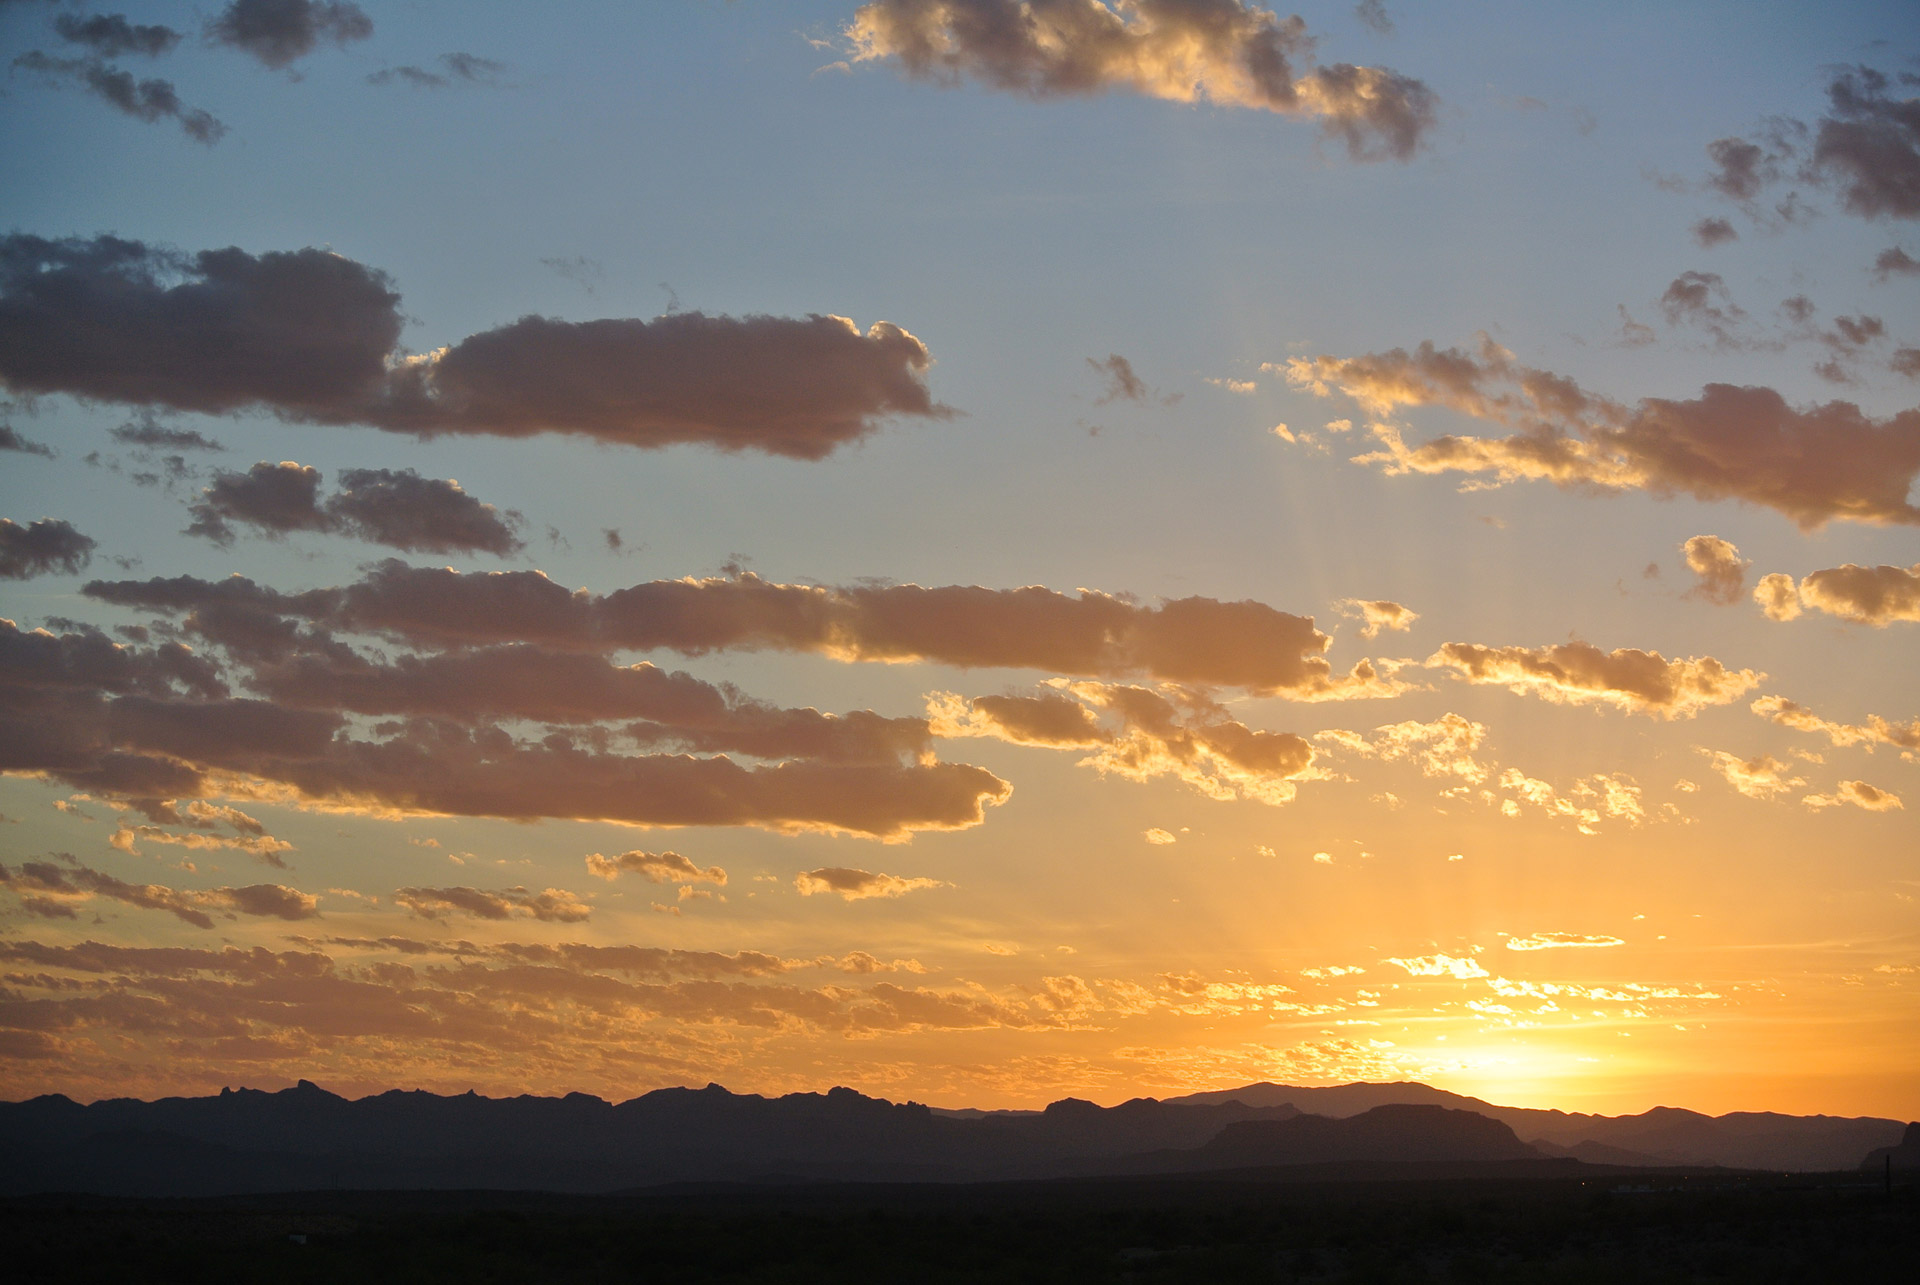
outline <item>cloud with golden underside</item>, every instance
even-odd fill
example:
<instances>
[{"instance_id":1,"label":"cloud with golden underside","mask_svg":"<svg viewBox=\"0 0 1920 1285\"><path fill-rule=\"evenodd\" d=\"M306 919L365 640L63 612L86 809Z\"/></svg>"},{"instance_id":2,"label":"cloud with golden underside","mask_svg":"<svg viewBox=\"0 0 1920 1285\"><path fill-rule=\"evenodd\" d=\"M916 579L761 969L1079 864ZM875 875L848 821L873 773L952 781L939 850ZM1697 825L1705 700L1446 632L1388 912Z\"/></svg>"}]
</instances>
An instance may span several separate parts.
<instances>
[{"instance_id":1,"label":"cloud with golden underside","mask_svg":"<svg viewBox=\"0 0 1920 1285\"><path fill-rule=\"evenodd\" d=\"M795 886L802 896L836 895L848 901L876 898L896 898L917 890L949 886L942 881L921 877L905 877L853 868L823 867L796 875Z\"/></svg>"},{"instance_id":2,"label":"cloud with golden underside","mask_svg":"<svg viewBox=\"0 0 1920 1285\"><path fill-rule=\"evenodd\" d=\"M1702 708L1730 703L1761 682L1766 675L1750 669L1729 669L1712 656L1669 659L1656 652L1625 648L1606 651L1584 641L1536 647L1511 646L1495 647L1449 642L1425 661L1428 667L1451 669L1462 682L1506 687L1517 694L1531 695L1554 703L1607 706L1666 719L1694 717Z\"/></svg>"},{"instance_id":3,"label":"cloud with golden underside","mask_svg":"<svg viewBox=\"0 0 1920 1285\"><path fill-rule=\"evenodd\" d=\"M215 913L230 919L238 915L296 920L318 918L318 898L283 885L268 884L202 889L178 889L162 885L130 883L69 858L53 861L25 861L17 870L0 863L0 885L14 894L27 914L48 919L74 919L77 907L99 898L145 909L161 910L200 929L213 929Z\"/></svg>"},{"instance_id":4,"label":"cloud with golden underside","mask_svg":"<svg viewBox=\"0 0 1920 1285\"><path fill-rule=\"evenodd\" d=\"M1123 90L1182 103L1199 100L1317 120L1324 136L1343 142L1352 160L1411 159L1436 124L1435 97L1425 83L1389 69L1338 64L1315 68L1311 57L1316 42L1300 17L1283 18L1244 0L878 0L859 8L844 31L853 63L894 59L910 77L951 84L970 77L994 88L1044 98Z\"/></svg>"},{"instance_id":5,"label":"cloud with golden underside","mask_svg":"<svg viewBox=\"0 0 1920 1285\"><path fill-rule=\"evenodd\" d=\"M1464 473L1476 489L1542 479L1569 490L1599 493L1642 491L1661 499L1684 494L1703 501L1735 500L1773 509L1809 532L1833 521L1920 525L1920 510L1907 499L1920 469L1920 409L1876 419L1843 400L1796 408L1771 388L1709 384L1695 400L1646 398L1631 406L1582 389L1568 377L1520 364L1512 353L1483 335L1473 351L1422 345L1350 358L1326 356L1290 359L1282 369L1292 385L1320 396L1345 395L1377 419L1370 429L1379 449L1353 457L1390 475ZM1505 437L1443 435L1413 446L1390 417L1402 409L1439 406L1515 432Z\"/></svg>"},{"instance_id":6,"label":"cloud with golden underside","mask_svg":"<svg viewBox=\"0 0 1920 1285\"><path fill-rule=\"evenodd\" d=\"M1872 812L1884 812L1905 809L1901 796L1859 780L1842 780L1831 793L1808 794L1800 802L1814 810L1850 805Z\"/></svg>"},{"instance_id":7,"label":"cloud with golden underside","mask_svg":"<svg viewBox=\"0 0 1920 1285\"><path fill-rule=\"evenodd\" d=\"M1783 622L1797 619L1808 608L1854 623L1880 628L1896 622L1920 622L1920 562L1908 567L1881 565L1869 567L1849 563L1808 573L1796 586L1790 574L1770 573L1759 581L1752 596L1769 619Z\"/></svg>"}]
</instances>

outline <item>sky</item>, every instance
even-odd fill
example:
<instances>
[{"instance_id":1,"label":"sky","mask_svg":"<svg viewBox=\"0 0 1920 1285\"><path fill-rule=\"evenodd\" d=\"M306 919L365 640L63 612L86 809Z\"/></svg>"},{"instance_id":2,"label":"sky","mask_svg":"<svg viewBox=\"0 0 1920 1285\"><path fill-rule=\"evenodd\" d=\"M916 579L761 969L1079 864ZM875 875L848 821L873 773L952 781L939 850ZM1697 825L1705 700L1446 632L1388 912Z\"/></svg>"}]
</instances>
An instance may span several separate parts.
<instances>
[{"instance_id":1,"label":"sky","mask_svg":"<svg viewBox=\"0 0 1920 1285\"><path fill-rule=\"evenodd\" d=\"M646 3L0 3L0 1098L191 1095L233 1086L628 1096L681 1083L769 1094L840 1086L943 1106L1015 1107L1280 1083L1417 1080L1514 1106L1920 1115L1920 32L1908 5L1333 3L1270 11L1258 0L686 0Z\"/></svg>"}]
</instances>

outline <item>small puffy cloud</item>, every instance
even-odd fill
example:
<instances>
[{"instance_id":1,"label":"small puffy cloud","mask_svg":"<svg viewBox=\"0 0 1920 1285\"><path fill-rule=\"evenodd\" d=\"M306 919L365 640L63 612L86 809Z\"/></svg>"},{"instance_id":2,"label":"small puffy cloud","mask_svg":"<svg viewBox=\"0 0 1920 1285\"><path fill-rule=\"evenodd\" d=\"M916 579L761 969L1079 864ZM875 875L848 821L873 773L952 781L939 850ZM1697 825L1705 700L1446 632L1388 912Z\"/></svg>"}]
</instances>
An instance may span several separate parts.
<instances>
[{"instance_id":1,"label":"small puffy cloud","mask_svg":"<svg viewBox=\"0 0 1920 1285\"><path fill-rule=\"evenodd\" d=\"M1599 493L1641 490L1661 499L1684 494L1705 501L1733 499L1774 509L1809 531L1836 519L1877 524L1920 524L1920 510L1907 499L1920 470L1920 409L1875 419L1847 401L1796 409L1772 388L1709 384L1696 400L1643 399L1632 407L1586 391L1565 376L1519 364L1513 354L1483 335L1473 352L1431 345L1352 358L1318 357L1289 359L1286 378L1321 397L1342 393L1379 418L1408 407L1442 407L1516 431L1507 437L1445 435L1411 446L1398 425L1377 421L1371 430L1380 448L1354 458L1391 475L1461 473L1475 475L1476 488L1545 479L1564 489Z\"/></svg>"},{"instance_id":2,"label":"small puffy cloud","mask_svg":"<svg viewBox=\"0 0 1920 1285\"><path fill-rule=\"evenodd\" d=\"M1746 759L1725 751L1703 751L1709 757L1715 770L1741 794L1754 799L1770 799L1805 784L1804 779L1790 775L1792 769L1789 765L1765 753Z\"/></svg>"},{"instance_id":3,"label":"small puffy cloud","mask_svg":"<svg viewBox=\"0 0 1920 1285\"><path fill-rule=\"evenodd\" d=\"M1892 246L1876 255L1872 271L1875 280L1883 284L1897 277L1920 276L1920 262L1899 246Z\"/></svg>"},{"instance_id":4,"label":"small puffy cloud","mask_svg":"<svg viewBox=\"0 0 1920 1285\"><path fill-rule=\"evenodd\" d=\"M1882 627L1894 622L1920 622L1920 562L1908 568L1885 565L1869 567L1850 564L1814 571L1801 580L1798 593L1802 605L1860 624Z\"/></svg>"},{"instance_id":5,"label":"small puffy cloud","mask_svg":"<svg viewBox=\"0 0 1920 1285\"><path fill-rule=\"evenodd\" d=\"M1417 763L1425 776L1455 776L1473 785L1485 780L1489 767L1472 757L1488 733L1485 725L1451 712L1429 722L1413 720L1376 727L1371 738L1338 729L1315 734L1317 738L1346 751L1389 760L1407 759Z\"/></svg>"},{"instance_id":6,"label":"small puffy cloud","mask_svg":"<svg viewBox=\"0 0 1920 1285\"><path fill-rule=\"evenodd\" d=\"M1691 230L1697 244L1703 248L1709 248L1738 239L1738 233L1729 220L1719 217L1708 217L1700 220L1693 225Z\"/></svg>"},{"instance_id":7,"label":"small puffy cloud","mask_svg":"<svg viewBox=\"0 0 1920 1285\"><path fill-rule=\"evenodd\" d=\"M1121 400L1143 403L1150 399L1152 391L1135 373L1130 362L1119 354L1111 354L1103 361L1088 357L1087 364L1104 377L1105 390L1095 404L1102 405Z\"/></svg>"},{"instance_id":8,"label":"small puffy cloud","mask_svg":"<svg viewBox=\"0 0 1920 1285\"><path fill-rule=\"evenodd\" d=\"M41 519L24 526L7 519L0 519L0 578L21 580L59 571L77 575L90 561L97 542L78 531L66 520Z\"/></svg>"},{"instance_id":9,"label":"small puffy cloud","mask_svg":"<svg viewBox=\"0 0 1920 1285\"><path fill-rule=\"evenodd\" d=\"M1434 94L1424 83L1388 69L1341 64L1312 68L1313 40L1299 16L1284 19L1245 0L874 0L858 9L845 31L855 62L894 58L909 76L950 84L969 76L996 88L1039 98L1095 94L1118 89L1185 103L1199 99L1319 120L1324 134L1342 141L1353 160L1411 159L1436 122Z\"/></svg>"},{"instance_id":10,"label":"small puffy cloud","mask_svg":"<svg viewBox=\"0 0 1920 1285\"><path fill-rule=\"evenodd\" d=\"M910 878L858 869L835 867L824 867L796 875L795 886L802 896L821 894L835 894L848 901L872 898L897 898L915 890L947 886L942 881L918 877Z\"/></svg>"},{"instance_id":11,"label":"small puffy cloud","mask_svg":"<svg viewBox=\"0 0 1920 1285\"><path fill-rule=\"evenodd\" d=\"M216 414L258 407L295 422L367 425L415 435L465 434L522 437L556 431L650 449L687 442L815 460L876 430L881 419L895 414L939 418L952 413L932 401L923 378L933 359L919 339L886 321L861 332L849 319L833 316L732 318L687 311L653 319L603 319L579 324L531 315L418 357L401 357L399 297L383 273L319 248L252 255L234 247L189 255L113 237L57 240L14 234L0 237L0 378L10 390Z\"/></svg>"},{"instance_id":12,"label":"small puffy cloud","mask_svg":"<svg viewBox=\"0 0 1920 1285\"><path fill-rule=\"evenodd\" d=\"M1737 547L1720 537L1709 535L1697 535L1685 541L1682 548L1687 565L1696 577L1696 584L1687 592L1687 596L1720 605L1732 605L1742 597L1745 575L1753 563L1740 557Z\"/></svg>"},{"instance_id":13,"label":"small puffy cloud","mask_svg":"<svg viewBox=\"0 0 1920 1285\"><path fill-rule=\"evenodd\" d=\"M1388 957L1383 962L1394 964L1416 977L1450 977L1462 980L1484 978L1491 975L1470 956L1454 956L1443 953L1406 958Z\"/></svg>"},{"instance_id":14,"label":"small puffy cloud","mask_svg":"<svg viewBox=\"0 0 1920 1285\"><path fill-rule=\"evenodd\" d=\"M1420 614L1398 603L1388 600L1370 600L1348 599L1335 603L1335 607L1342 615L1363 621L1360 633L1361 638L1372 639L1383 631L1407 632Z\"/></svg>"},{"instance_id":15,"label":"small puffy cloud","mask_svg":"<svg viewBox=\"0 0 1920 1285\"><path fill-rule=\"evenodd\" d=\"M1513 796L1500 802L1502 815L1518 818L1524 804L1573 821L1579 833L1590 836L1597 835L1603 820L1612 819L1638 826L1645 818L1641 787L1624 774L1598 774L1577 780L1565 796L1546 781L1530 777L1517 768L1508 768L1500 776L1498 784Z\"/></svg>"},{"instance_id":16,"label":"small puffy cloud","mask_svg":"<svg viewBox=\"0 0 1920 1285\"><path fill-rule=\"evenodd\" d=\"M1509 937L1505 943L1507 949L1519 951L1534 951L1550 949L1616 947L1624 944L1623 939L1605 935L1548 932L1534 934L1524 937Z\"/></svg>"},{"instance_id":17,"label":"small puffy cloud","mask_svg":"<svg viewBox=\"0 0 1920 1285\"><path fill-rule=\"evenodd\" d=\"M1874 69L1861 66L1837 71L1828 85L1829 114L1819 121L1810 154L1809 170L1838 187L1843 207L1862 218L1920 218L1920 115L1915 98L1889 97L1889 77Z\"/></svg>"},{"instance_id":18,"label":"small puffy cloud","mask_svg":"<svg viewBox=\"0 0 1920 1285\"><path fill-rule=\"evenodd\" d=\"M1691 717L1704 707L1731 703L1760 682L1764 675L1748 669L1730 670L1712 656L1669 660L1659 653L1633 649L1606 651L1587 643L1577 642L1539 647L1492 647L1449 642L1425 662L1428 666L1451 668L1468 683L1504 686L1514 692L1565 704L1602 704L1664 718Z\"/></svg>"},{"instance_id":19,"label":"small puffy cloud","mask_svg":"<svg viewBox=\"0 0 1920 1285\"><path fill-rule=\"evenodd\" d=\"M596 852L586 856L585 863L591 874L612 882L623 872L636 873L654 883L672 882L684 884L702 882L724 885L729 881L726 871L716 865L701 869L690 859L674 851L654 853L641 850L632 850L610 858Z\"/></svg>"},{"instance_id":20,"label":"small puffy cloud","mask_svg":"<svg viewBox=\"0 0 1920 1285\"><path fill-rule=\"evenodd\" d=\"M1842 780L1831 794L1809 794L1802 799L1803 804L1816 810L1848 804L1870 811L1903 810L1903 800L1897 795L1859 780Z\"/></svg>"},{"instance_id":21,"label":"small puffy cloud","mask_svg":"<svg viewBox=\"0 0 1920 1285\"><path fill-rule=\"evenodd\" d=\"M1802 614L1800 598L1792 576L1784 573L1768 573L1756 583L1752 597L1769 619L1782 622L1793 620Z\"/></svg>"},{"instance_id":22,"label":"small puffy cloud","mask_svg":"<svg viewBox=\"0 0 1920 1285\"><path fill-rule=\"evenodd\" d=\"M340 46L372 36L373 22L357 5L336 0L232 0L223 11L207 23L205 33L209 42L238 49L270 68L281 69L312 52L323 41Z\"/></svg>"},{"instance_id":23,"label":"small puffy cloud","mask_svg":"<svg viewBox=\"0 0 1920 1285\"><path fill-rule=\"evenodd\" d=\"M572 893L552 887L536 893L522 886L490 890L457 886L440 888L406 887L395 891L393 900L420 918L438 920L452 914L497 921L517 917L549 922L573 923L588 919L591 909Z\"/></svg>"},{"instance_id":24,"label":"small puffy cloud","mask_svg":"<svg viewBox=\"0 0 1920 1285\"><path fill-rule=\"evenodd\" d=\"M1154 827L1144 831L1142 836L1148 844L1158 846L1172 845L1178 842L1176 835L1162 828Z\"/></svg>"},{"instance_id":25,"label":"small puffy cloud","mask_svg":"<svg viewBox=\"0 0 1920 1285\"><path fill-rule=\"evenodd\" d=\"M1670 326L1693 326L1708 332L1722 348L1737 344L1735 330L1744 319L1744 312L1731 302L1723 280L1718 274L1687 270L1670 282L1659 302Z\"/></svg>"},{"instance_id":26,"label":"small puffy cloud","mask_svg":"<svg viewBox=\"0 0 1920 1285\"><path fill-rule=\"evenodd\" d=\"M1354 8L1355 17L1366 27L1379 35L1392 35L1395 30L1395 25L1382 0L1361 0Z\"/></svg>"},{"instance_id":27,"label":"small puffy cloud","mask_svg":"<svg viewBox=\"0 0 1920 1285\"><path fill-rule=\"evenodd\" d=\"M234 540L233 523L242 523L275 536L297 531L340 533L407 551L511 554L524 547L513 531L513 520L463 491L457 481L423 478L413 470L349 469L342 472L338 491L323 503L319 496L322 475L312 467L285 461L258 463L246 472L219 471L189 509L194 521L187 531L227 546Z\"/></svg>"}]
</instances>

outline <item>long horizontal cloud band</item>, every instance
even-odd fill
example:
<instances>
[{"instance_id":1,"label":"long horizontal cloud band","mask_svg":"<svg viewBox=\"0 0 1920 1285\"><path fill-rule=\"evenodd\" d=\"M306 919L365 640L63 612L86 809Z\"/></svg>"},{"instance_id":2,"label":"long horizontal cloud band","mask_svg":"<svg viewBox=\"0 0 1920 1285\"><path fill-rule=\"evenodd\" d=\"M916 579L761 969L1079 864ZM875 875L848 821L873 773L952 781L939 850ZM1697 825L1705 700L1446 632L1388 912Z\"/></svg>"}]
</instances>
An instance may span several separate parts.
<instances>
[{"instance_id":1,"label":"long horizontal cloud band","mask_svg":"<svg viewBox=\"0 0 1920 1285\"><path fill-rule=\"evenodd\" d=\"M1771 388L1709 384L1695 400L1644 399L1631 408L1584 390L1564 376L1519 364L1510 353L1484 337L1474 352L1436 348L1431 344L1350 358L1291 359L1285 368L1289 382L1322 396L1342 392L1379 417L1405 407L1439 406L1520 431L1506 438L1443 436L1409 447L1398 428L1381 422L1372 428L1381 448L1355 458L1392 474L1453 472L1490 475L1496 483L1546 479L1566 488L1599 491L1643 490L1661 498L1683 493L1705 501L1732 499L1774 509L1808 530L1838 519L1879 524L1920 524L1920 509L1908 500L1920 468L1920 409L1877 420L1847 401L1797 409Z\"/></svg>"},{"instance_id":2,"label":"long horizontal cloud band","mask_svg":"<svg viewBox=\"0 0 1920 1285\"><path fill-rule=\"evenodd\" d=\"M1009 667L1102 678L1141 674L1167 681L1314 697L1377 694L1378 680L1369 668L1337 677L1323 655L1331 640L1311 620L1255 602L1192 597L1151 607L1091 590L1073 596L1038 586L1002 591L975 586L809 586L775 583L753 576L655 581L601 595L569 590L537 572L462 573L389 561L353 585L288 595L237 576L217 583L189 577L90 583L84 591L95 599L130 607L190 613L190 627L227 646L285 647L297 620L332 630L386 634L419 646L457 647L528 641L555 650L599 651L669 649L689 656L727 649L814 652L849 660L933 662L967 668Z\"/></svg>"},{"instance_id":3,"label":"long horizontal cloud band","mask_svg":"<svg viewBox=\"0 0 1920 1285\"><path fill-rule=\"evenodd\" d=\"M113 237L59 240L16 234L0 238L0 381L17 394L55 394L210 414L260 408L295 421L364 425L421 435L476 434L516 437L556 431L650 449L685 442L813 460L870 433L888 415L946 416L923 382L932 359L924 344L899 327L882 321L863 333L844 317L709 316L695 311L654 318L572 322L529 316L418 358L400 356L401 300L385 273L318 248L252 255L233 247L188 255Z\"/></svg>"}]
</instances>

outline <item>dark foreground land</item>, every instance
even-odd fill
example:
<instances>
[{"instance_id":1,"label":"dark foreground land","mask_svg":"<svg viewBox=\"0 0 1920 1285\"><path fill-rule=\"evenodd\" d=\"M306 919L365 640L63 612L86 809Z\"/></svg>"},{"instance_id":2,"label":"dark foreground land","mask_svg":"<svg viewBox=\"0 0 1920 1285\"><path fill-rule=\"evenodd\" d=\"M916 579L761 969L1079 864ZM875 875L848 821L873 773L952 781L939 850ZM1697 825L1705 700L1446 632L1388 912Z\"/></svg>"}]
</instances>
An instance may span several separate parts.
<instances>
[{"instance_id":1,"label":"dark foreground land","mask_svg":"<svg viewBox=\"0 0 1920 1285\"><path fill-rule=\"evenodd\" d=\"M32 1281L431 1282L1182 1282L1791 1282L1915 1280L1920 1260L1920 1192L1909 1177L1887 1192L1862 1174L1745 1176L1673 1172L1580 1179L1403 1178L1397 1181L1273 1181L1257 1177L934 1186L824 1186L663 1190L603 1197L489 1192L324 1192L183 1201L44 1196L0 1202L0 1234L11 1279Z\"/></svg>"}]
</instances>

